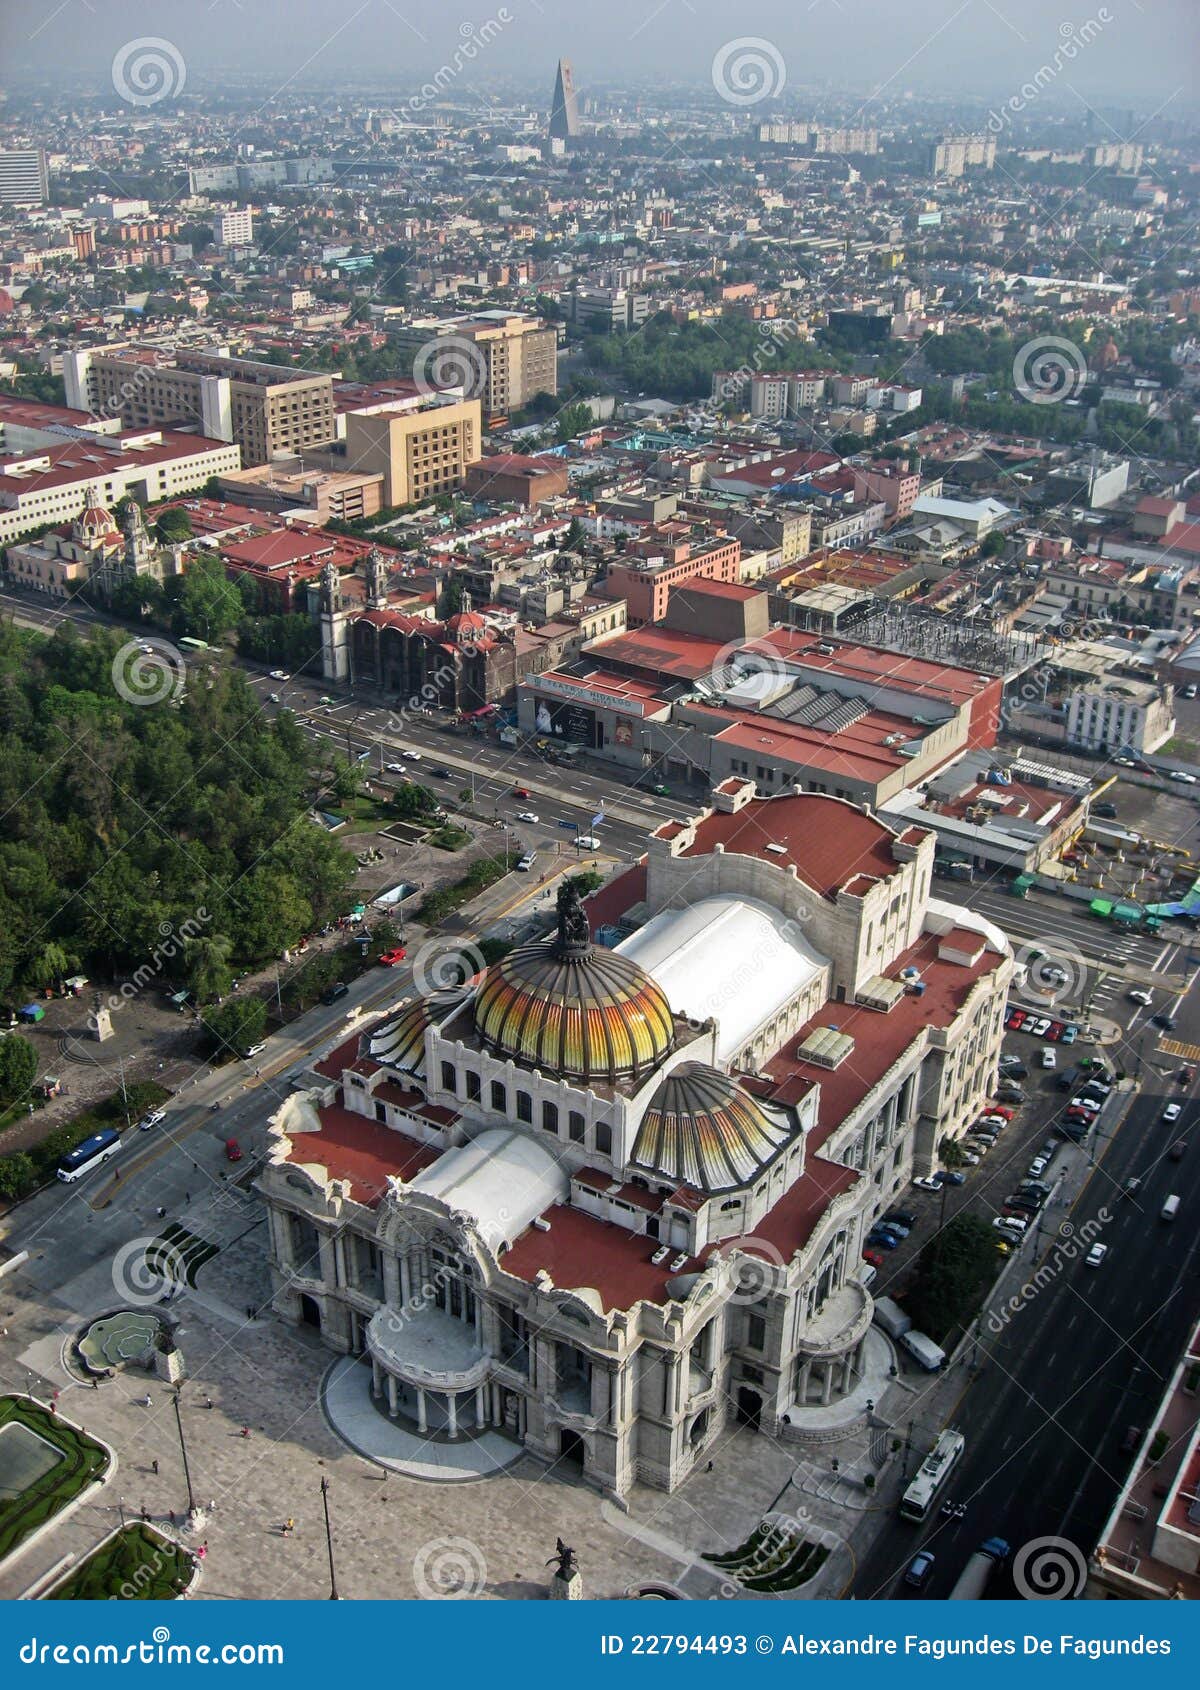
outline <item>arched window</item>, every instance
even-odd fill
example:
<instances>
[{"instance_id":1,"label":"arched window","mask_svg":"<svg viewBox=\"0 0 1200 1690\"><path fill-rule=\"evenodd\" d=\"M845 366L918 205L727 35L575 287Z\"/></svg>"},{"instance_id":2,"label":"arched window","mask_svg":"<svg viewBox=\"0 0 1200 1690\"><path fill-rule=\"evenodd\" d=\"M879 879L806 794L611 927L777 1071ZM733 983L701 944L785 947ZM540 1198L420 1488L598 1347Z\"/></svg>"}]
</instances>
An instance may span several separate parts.
<instances>
[{"instance_id":1,"label":"arched window","mask_svg":"<svg viewBox=\"0 0 1200 1690\"><path fill-rule=\"evenodd\" d=\"M523 1090L518 1090L516 1094L516 1110L517 1118L523 1122L532 1123L532 1100L530 1094Z\"/></svg>"},{"instance_id":2,"label":"arched window","mask_svg":"<svg viewBox=\"0 0 1200 1690\"><path fill-rule=\"evenodd\" d=\"M595 1145L597 1152L607 1155L612 1152L612 1132L611 1125L605 1121L596 1122L595 1131Z\"/></svg>"},{"instance_id":3,"label":"arched window","mask_svg":"<svg viewBox=\"0 0 1200 1690\"><path fill-rule=\"evenodd\" d=\"M506 1088L503 1082L498 1080L493 1080L490 1087L491 1105L492 1109L499 1112L507 1113L507 1097Z\"/></svg>"},{"instance_id":4,"label":"arched window","mask_svg":"<svg viewBox=\"0 0 1200 1690\"><path fill-rule=\"evenodd\" d=\"M559 1117L557 1105L546 1100L542 1107L542 1125L544 1130L556 1134L559 1130Z\"/></svg>"}]
</instances>

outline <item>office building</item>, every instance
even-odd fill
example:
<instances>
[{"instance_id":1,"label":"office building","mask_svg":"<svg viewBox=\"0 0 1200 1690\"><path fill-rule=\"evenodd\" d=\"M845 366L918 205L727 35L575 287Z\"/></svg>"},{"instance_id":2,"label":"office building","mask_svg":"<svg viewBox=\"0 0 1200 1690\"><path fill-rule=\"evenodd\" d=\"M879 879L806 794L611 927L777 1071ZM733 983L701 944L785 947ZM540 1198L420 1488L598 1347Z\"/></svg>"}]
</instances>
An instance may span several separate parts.
<instances>
[{"instance_id":1,"label":"office building","mask_svg":"<svg viewBox=\"0 0 1200 1690\"><path fill-rule=\"evenodd\" d=\"M429 400L418 408L386 408L349 412L345 418L345 468L357 474L383 474L382 495L384 506L393 507L418 502L462 488L468 467L479 458L482 426L480 401L474 398L455 401Z\"/></svg>"},{"instance_id":2,"label":"office building","mask_svg":"<svg viewBox=\"0 0 1200 1690\"><path fill-rule=\"evenodd\" d=\"M549 136L553 139L566 140L579 135L579 120L576 94L574 86L572 66L567 59L559 59L557 67L548 131Z\"/></svg>"},{"instance_id":3,"label":"office building","mask_svg":"<svg viewBox=\"0 0 1200 1690\"><path fill-rule=\"evenodd\" d=\"M954 178L961 177L966 169L973 168L993 169L995 161L996 142L994 136L973 135L969 136L943 137L929 145L928 168L931 175Z\"/></svg>"},{"instance_id":4,"label":"office building","mask_svg":"<svg viewBox=\"0 0 1200 1690\"><path fill-rule=\"evenodd\" d=\"M46 152L42 149L0 150L0 204L45 204L49 196L48 170Z\"/></svg>"},{"instance_id":5,"label":"office building","mask_svg":"<svg viewBox=\"0 0 1200 1690\"><path fill-rule=\"evenodd\" d=\"M243 465L260 464L333 442L335 431L332 377L327 373L292 369L208 351L179 351L118 345L65 353L63 371L68 404L96 415L117 416L126 428L177 427L240 445Z\"/></svg>"},{"instance_id":6,"label":"office building","mask_svg":"<svg viewBox=\"0 0 1200 1690\"><path fill-rule=\"evenodd\" d=\"M213 221L215 243L219 248L226 249L251 245L253 241L253 211L249 208L234 208L223 210L216 214Z\"/></svg>"},{"instance_id":7,"label":"office building","mask_svg":"<svg viewBox=\"0 0 1200 1690\"><path fill-rule=\"evenodd\" d=\"M541 393L553 395L557 392L557 329L542 319L504 310L487 310L470 315L422 319L391 331L394 339L413 356L413 369L418 379L430 385L461 389L465 397L481 399L485 418L510 415Z\"/></svg>"}]
</instances>

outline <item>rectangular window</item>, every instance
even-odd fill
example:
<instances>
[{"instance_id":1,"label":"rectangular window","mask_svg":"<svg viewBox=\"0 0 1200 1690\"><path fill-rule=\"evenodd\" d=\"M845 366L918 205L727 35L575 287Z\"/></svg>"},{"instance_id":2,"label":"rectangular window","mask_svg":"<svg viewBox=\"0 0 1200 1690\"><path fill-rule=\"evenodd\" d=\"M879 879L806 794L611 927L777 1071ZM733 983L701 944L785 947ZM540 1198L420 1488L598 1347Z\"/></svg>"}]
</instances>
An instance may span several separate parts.
<instances>
[{"instance_id":1,"label":"rectangular window","mask_svg":"<svg viewBox=\"0 0 1200 1690\"><path fill-rule=\"evenodd\" d=\"M544 1130L557 1134L559 1129L558 1107L553 1103L544 1101L542 1109L542 1125Z\"/></svg>"},{"instance_id":2,"label":"rectangular window","mask_svg":"<svg viewBox=\"0 0 1200 1690\"><path fill-rule=\"evenodd\" d=\"M612 1150L612 1132L611 1125L607 1122L601 1121L596 1124L595 1133L595 1144L597 1152L604 1154L610 1154Z\"/></svg>"},{"instance_id":3,"label":"rectangular window","mask_svg":"<svg viewBox=\"0 0 1200 1690\"><path fill-rule=\"evenodd\" d=\"M585 1137L585 1123L583 1113L572 1110L569 1114L569 1138L575 1142L583 1142Z\"/></svg>"},{"instance_id":4,"label":"rectangular window","mask_svg":"<svg viewBox=\"0 0 1200 1690\"><path fill-rule=\"evenodd\" d=\"M521 1089L516 1092L516 1111L518 1119L524 1122L532 1122L532 1100L529 1094Z\"/></svg>"},{"instance_id":5,"label":"rectangular window","mask_svg":"<svg viewBox=\"0 0 1200 1690\"><path fill-rule=\"evenodd\" d=\"M456 1071L453 1064L448 1062L443 1062L441 1066L443 1088L452 1092L456 1092Z\"/></svg>"},{"instance_id":6,"label":"rectangular window","mask_svg":"<svg viewBox=\"0 0 1200 1690\"><path fill-rule=\"evenodd\" d=\"M747 1315L746 1330L746 1347L756 1351L762 1351L765 1345L766 1333L766 1323L762 1316L751 1313Z\"/></svg>"},{"instance_id":7,"label":"rectangular window","mask_svg":"<svg viewBox=\"0 0 1200 1690\"><path fill-rule=\"evenodd\" d=\"M494 1080L491 1084L490 1092L492 1109L501 1112L507 1112L507 1100L506 1089L503 1082Z\"/></svg>"}]
</instances>

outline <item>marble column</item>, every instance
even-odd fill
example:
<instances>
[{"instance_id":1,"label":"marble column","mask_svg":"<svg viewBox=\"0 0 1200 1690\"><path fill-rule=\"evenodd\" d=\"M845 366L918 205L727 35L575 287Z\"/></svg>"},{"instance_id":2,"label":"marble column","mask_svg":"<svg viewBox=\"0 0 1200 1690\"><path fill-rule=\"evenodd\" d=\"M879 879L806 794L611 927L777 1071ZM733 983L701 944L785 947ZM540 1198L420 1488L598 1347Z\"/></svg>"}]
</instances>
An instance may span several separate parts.
<instances>
[{"instance_id":1,"label":"marble column","mask_svg":"<svg viewBox=\"0 0 1200 1690\"><path fill-rule=\"evenodd\" d=\"M387 1374L388 1413L390 1417L395 1418L399 1411L397 1381L393 1375Z\"/></svg>"},{"instance_id":2,"label":"marble column","mask_svg":"<svg viewBox=\"0 0 1200 1690\"><path fill-rule=\"evenodd\" d=\"M833 1392L834 1365L831 1359L826 1359L823 1365L824 1371L822 1395L822 1404L826 1406L830 1404Z\"/></svg>"},{"instance_id":3,"label":"marble column","mask_svg":"<svg viewBox=\"0 0 1200 1690\"><path fill-rule=\"evenodd\" d=\"M484 1429L487 1422L485 1406L485 1388L482 1384L476 1388L475 1397L475 1421L477 1429Z\"/></svg>"},{"instance_id":4,"label":"marble column","mask_svg":"<svg viewBox=\"0 0 1200 1690\"><path fill-rule=\"evenodd\" d=\"M372 1395L375 1399L379 1399L382 1394L381 1369L377 1360L372 1357Z\"/></svg>"},{"instance_id":5,"label":"marble column","mask_svg":"<svg viewBox=\"0 0 1200 1690\"><path fill-rule=\"evenodd\" d=\"M454 1440L458 1435L457 1408L457 1393L451 1390L447 1395L447 1411L448 1415L447 1426L448 1437Z\"/></svg>"},{"instance_id":6,"label":"marble column","mask_svg":"<svg viewBox=\"0 0 1200 1690\"><path fill-rule=\"evenodd\" d=\"M407 1257L402 1255L398 1258L399 1274L399 1293L401 1305L405 1305L409 1302L411 1289L410 1280L410 1265Z\"/></svg>"},{"instance_id":7,"label":"marble column","mask_svg":"<svg viewBox=\"0 0 1200 1690\"><path fill-rule=\"evenodd\" d=\"M417 1387L418 1429L421 1434L425 1434L428 1429L426 1393L423 1388Z\"/></svg>"},{"instance_id":8,"label":"marble column","mask_svg":"<svg viewBox=\"0 0 1200 1690\"><path fill-rule=\"evenodd\" d=\"M798 1404L802 1406L807 1403L812 1367L811 1360L806 1360L801 1366L796 1394Z\"/></svg>"}]
</instances>

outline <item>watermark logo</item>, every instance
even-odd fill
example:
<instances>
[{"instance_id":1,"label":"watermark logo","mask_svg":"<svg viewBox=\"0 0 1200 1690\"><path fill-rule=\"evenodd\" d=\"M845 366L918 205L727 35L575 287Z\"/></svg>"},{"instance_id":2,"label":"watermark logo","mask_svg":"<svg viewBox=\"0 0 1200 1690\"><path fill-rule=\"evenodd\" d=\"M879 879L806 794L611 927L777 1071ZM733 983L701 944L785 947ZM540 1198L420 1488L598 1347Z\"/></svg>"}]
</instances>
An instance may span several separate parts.
<instances>
[{"instance_id":1,"label":"watermark logo","mask_svg":"<svg viewBox=\"0 0 1200 1690\"><path fill-rule=\"evenodd\" d=\"M460 41L452 54L414 94L400 105L393 115L406 123L439 99L456 79L474 60L482 49L495 40L506 26L515 20L506 7L499 7L495 16L478 25L464 20L459 26Z\"/></svg>"},{"instance_id":2,"label":"watermark logo","mask_svg":"<svg viewBox=\"0 0 1200 1690\"><path fill-rule=\"evenodd\" d=\"M1074 1599L1082 1593L1087 1580L1087 1562L1081 1550L1071 1541L1056 1537L1046 1537L1028 1541L1023 1545L1014 1558L1012 1572L1014 1585L1021 1599L1035 1601L1058 1601Z\"/></svg>"},{"instance_id":3,"label":"watermark logo","mask_svg":"<svg viewBox=\"0 0 1200 1690\"><path fill-rule=\"evenodd\" d=\"M1065 21L1059 25L1060 41L1048 60L1042 64L1000 108L989 112L986 127L996 136L1011 125L1012 117L1024 111L1071 64L1081 51L1095 41L1106 25L1114 20L1107 7L1099 7L1095 16L1078 25Z\"/></svg>"},{"instance_id":4,"label":"watermark logo","mask_svg":"<svg viewBox=\"0 0 1200 1690\"><path fill-rule=\"evenodd\" d=\"M1047 1001L1058 999L1069 1003L1082 995L1086 987L1087 969L1082 954L1070 945L1048 940L1045 945L1026 944L1016 951L1014 959L1018 969L1024 969L1024 991Z\"/></svg>"},{"instance_id":5,"label":"watermark logo","mask_svg":"<svg viewBox=\"0 0 1200 1690\"><path fill-rule=\"evenodd\" d=\"M478 947L467 943L450 944L437 940L430 940L420 946L413 960L412 966L414 987L422 997L459 988L487 967L486 960Z\"/></svg>"},{"instance_id":6,"label":"watermark logo","mask_svg":"<svg viewBox=\"0 0 1200 1690\"><path fill-rule=\"evenodd\" d=\"M141 1237L131 1240L122 1246L113 1259L111 1274L114 1289L125 1304L140 1307L148 1307L157 1303L172 1289L187 1283L187 1264L179 1250L162 1239Z\"/></svg>"},{"instance_id":7,"label":"watermark logo","mask_svg":"<svg viewBox=\"0 0 1200 1690\"><path fill-rule=\"evenodd\" d=\"M1053 1284L1065 1269L1096 1242L1113 1217L1109 1209L1101 1207L1096 1216L1077 1228L1069 1219L1062 1222L1048 1252L1021 1287L987 1314L987 1328L992 1335L999 1336L1020 1312L1034 1302L1044 1289Z\"/></svg>"},{"instance_id":8,"label":"watermark logo","mask_svg":"<svg viewBox=\"0 0 1200 1690\"><path fill-rule=\"evenodd\" d=\"M728 1262L731 1268L732 1290L727 1302L736 1306L756 1305L777 1284L777 1273L785 1267L784 1256L772 1242L752 1236L722 1242L709 1254L708 1263L710 1267L720 1260Z\"/></svg>"},{"instance_id":9,"label":"watermark logo","mask_svg":"<svg viewBox=\"0 0 1200 1690\"><path fill-rule=\"evenodd\" d=\"M761 689L764 695L772 692L791 678L787 665L777 648L765 640L739 639L727 643L716 654L709 670L709 683L718 693L725 694L738 687L749 684Z\"/></svg>"},{"instance_id":10,"label":"watermark logo","mask_svg":"<svg viewBox=\"0 0 1200 1690\"><path fill-rule=\"evenodd\" d=\"M1068 339L1056 336L1042 336L1023 344L1017 352L1012 369L1014 386L1018 394L1027 402L1039 405L1057 404L1074 397L1086 385L1087 367L1084 355L1078 346Z\"/></svg>"},{"instance_id":11,"label":"watermark logo","mask_svg":"<svg viewBox=\"0 0 1200 1690\"><path fill-rule=\"evenodd\" d=\"M452 335L429 339L417 350L413 365L413 378L419 390L426 395L432 395L460 387L465 398L478 398L486 393L488 373L486 355L475 342L462 336Z\"/></svg>"},{"instance_id":12,"label":"watermark logo","mask_svg":"<svg viewBox=\"0 0 1200 1690\"><path fill-rule=\"evenodd\" d=\"M139 107L147 107L181 94L186 82L186 65L180 50L168 39L157 37L143 37L128 42L119 49L112 62L111 72L114 91L127 103Z\"/></svg>"},{"instance_id":13,"label":"watermark logo","mask_svg":"<svg viewBox=\"0 0 1200 1690\"><path fill-rule=\"evenodd\" d=\"M468 1599L478 1597L485 1587L487 1579L487 1562L481 1548L471 1540L463 1537L443 1537L428 1541L417 1551L413 1563L413 1578L418 1597L423 1600Z\"/></svg>"},{"instance_id":14,"label":"watermark logo","mask_svg":"<svg viewBox=\"0 0 1200 1690\"><path fill-rule=\"evenodd\" d=\"M151 636L144 639L127 641L116 651L111 668L113 685L119 696L127 703L139 706L151 706L167 702L179 695L186 681L186 664L178 648L164 639Z\"/></svg>"},{"instance_id":15,"label":"watermark logo","mask_svg":"<svg viewBox=\"0 0 1200 1690\"><path fill-rule=\"evenodd\" d=\"M719 96L728 103L737 106L751 106L781 94L786 82L786 64L778 48L768 40L758 37L743 37L725 43L713 58L711 73L713 86Z\"/></svg>"}]
</instances>

